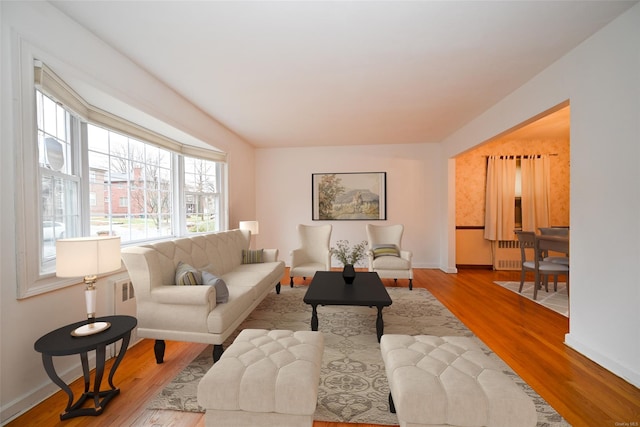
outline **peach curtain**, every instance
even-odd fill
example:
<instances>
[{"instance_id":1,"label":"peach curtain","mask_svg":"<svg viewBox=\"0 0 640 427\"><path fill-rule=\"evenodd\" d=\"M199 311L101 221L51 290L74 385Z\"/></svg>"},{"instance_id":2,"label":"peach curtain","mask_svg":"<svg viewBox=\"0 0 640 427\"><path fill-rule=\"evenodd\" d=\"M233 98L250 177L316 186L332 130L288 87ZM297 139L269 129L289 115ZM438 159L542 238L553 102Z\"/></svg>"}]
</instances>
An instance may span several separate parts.
<instances>
[{"instance_id":1,"label":"peach curtain","mask_svg":"<svg viewBox=\"0 0 640 427\"><path fill-rule=\"evenodd\" d=\"M521 159L522 193L521 206L522 204L522 227L523 231L532 231L536 232L539 227L549 227L550 209L550 160L548 155L540 155L538 156L525 156Z\"/></svg>"},{"instance_id":2,"label":"peach curtain","mask_svg":"<svg viewBox=\"0 0 640 427\"><path fill-rule=\"evenodd\" d=\"M515 195L516 161L515 157L501 156L491 156L488 158L486 190L485 217L485 223L484 238L492 241L499 240L514 240L515 214Z\"/></svg>"}]
</instances>

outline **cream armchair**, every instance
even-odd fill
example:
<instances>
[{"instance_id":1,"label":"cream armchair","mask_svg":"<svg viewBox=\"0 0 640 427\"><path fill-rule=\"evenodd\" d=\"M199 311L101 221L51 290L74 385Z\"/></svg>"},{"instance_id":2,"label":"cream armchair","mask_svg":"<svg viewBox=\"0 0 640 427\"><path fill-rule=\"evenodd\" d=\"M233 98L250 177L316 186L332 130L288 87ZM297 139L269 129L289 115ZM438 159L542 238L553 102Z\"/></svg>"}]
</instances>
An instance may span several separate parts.
<instances>
[{"instance_id":1,"label":"cream armchair","mask_svg":"<svg viewBox=\"0 0 640 427\"><path fill-rule=\"evenodd\" d=\"M291 259L290 272L290 286L293 287L293 277L312 277L316 271L329 271L331 267L330 240L332 229L332 225L311 226L300 224L297 227L300 243L300 247L290 252Z\"/></svg>"},{"instance_id":2,"label":"cream armchair","mask_svg":"<svg viewBox=\"0 0 640 427\"><path fill-rule=\"evenodd\" d=\"M407 250L402 250L401 243L404 227L400 224L396 225L382 226L367 224L366 229L369 247L367 254L369 265L369 271L378 273L381 278L392 278L397 282L397 278L405 278L409 280L409 289L412 290L412 280L413 278L411 261L412 257L412 252Z\"/></svg>"}]
</instances>

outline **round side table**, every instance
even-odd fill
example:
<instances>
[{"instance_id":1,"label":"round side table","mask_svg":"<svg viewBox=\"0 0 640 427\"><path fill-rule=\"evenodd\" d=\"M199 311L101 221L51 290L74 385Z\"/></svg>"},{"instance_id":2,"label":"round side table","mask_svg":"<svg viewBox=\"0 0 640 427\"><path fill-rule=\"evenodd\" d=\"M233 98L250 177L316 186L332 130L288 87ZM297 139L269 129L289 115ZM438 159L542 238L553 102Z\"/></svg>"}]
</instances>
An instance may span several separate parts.
<instances>
[{"instance_id":1,"label":"round side table","mask_svg":"<svg viewBox=\"0 0 640 427\"><path fill-rule=\"evenodd\" d=\"M78 327L84 325L87 321L78 322L62 327L43 336L35 342L34 347L37 352L41 353L44 367L46 372L53 382L68 394L68 405L60 416L61 421L67 419L79 416L96 416L101 414L108 402L121 391L113 385L113 376L123 358L129 343L131 332L137 325L137 321L135 317L118 315L98 318L94 321L109 322L111 326L106 330L93 335L83 336L72 336L72 332ZM63 356L79 354L81 359L84 379L84 392L74 404L73 400L73 393L68 385L57 375L53 362L53 356ZM101 391L100 387L104 373L106 346L122 339L122 345L109 373L108 380L110 389ZM90 391L90 372L87 353L96 350L96 366L93 391ZM83 407L84 402L92 397L94 407Z\"/></svg>"}]
</instances>

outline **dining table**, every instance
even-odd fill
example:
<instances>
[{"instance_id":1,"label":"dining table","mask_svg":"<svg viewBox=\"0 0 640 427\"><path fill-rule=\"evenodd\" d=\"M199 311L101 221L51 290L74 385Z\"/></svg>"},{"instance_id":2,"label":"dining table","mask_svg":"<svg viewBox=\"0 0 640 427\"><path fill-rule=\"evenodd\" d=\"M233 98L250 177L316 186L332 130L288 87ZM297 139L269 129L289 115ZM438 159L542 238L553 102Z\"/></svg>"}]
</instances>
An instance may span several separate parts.
<instances>
[{"instance_id":1,"label":"dining table","mask_svg":"<svg viewBox=\"0 0 640 427\"><path fill-rule=\"evenodd\" d=\"M538 243L538 251L553 251L563 253L568 256L569 254L569 236L545 235L536 235L536 239Z\"/></svg>"}]
</instances>

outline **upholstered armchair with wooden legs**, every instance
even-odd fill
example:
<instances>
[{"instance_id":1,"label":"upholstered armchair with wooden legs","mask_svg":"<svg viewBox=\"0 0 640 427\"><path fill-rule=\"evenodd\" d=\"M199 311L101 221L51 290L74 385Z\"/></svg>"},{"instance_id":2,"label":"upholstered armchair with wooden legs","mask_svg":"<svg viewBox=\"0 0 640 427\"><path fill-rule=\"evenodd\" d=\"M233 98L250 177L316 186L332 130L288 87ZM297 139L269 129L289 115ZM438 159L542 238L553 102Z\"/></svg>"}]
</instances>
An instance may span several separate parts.
<instances>
[{"instance_id":1,"label":"upholstered armchair with wooden legs","mask_svg":"<svg viewBox=\"0 0 640 427\"><path fill-rule=\"evenodd\" d=\"M290 272L290 286L293 287L293 278L296 277L312 277L316 271L329 271L331 268L331 262L330 241L332 229L332 225L311 226L307 225L299 224L297 228L300 243L300 247L290 252L291 259Z\"/></svg>"},{"instance_id":2,"label":"upholstered armchair with wooden legs","mask_svg":"<svg viewBox=\"0 0 640 427\"><path fill-rule=\"evenodd\" d=\"M405 278L409 280L409 289L412 290L412 252L407 250L402 250L401 243L404 228L402 224L383 226L368 224L366 226L369 249L367 253L369 265L369 271L373 272L377 272L380 278L392 278L397 282L397 278Z\"/></svg>"}]
</instances>

